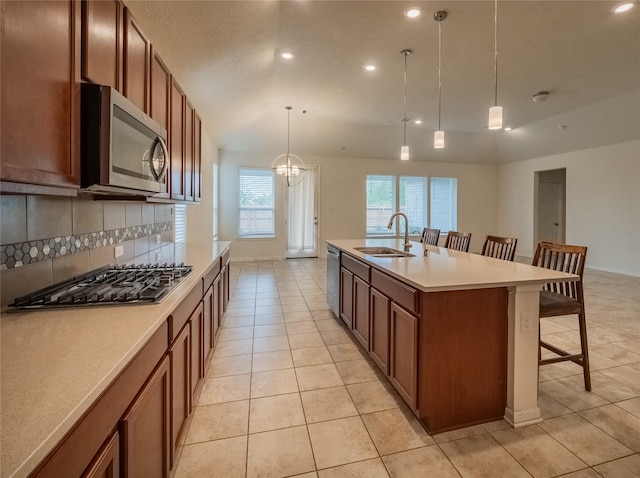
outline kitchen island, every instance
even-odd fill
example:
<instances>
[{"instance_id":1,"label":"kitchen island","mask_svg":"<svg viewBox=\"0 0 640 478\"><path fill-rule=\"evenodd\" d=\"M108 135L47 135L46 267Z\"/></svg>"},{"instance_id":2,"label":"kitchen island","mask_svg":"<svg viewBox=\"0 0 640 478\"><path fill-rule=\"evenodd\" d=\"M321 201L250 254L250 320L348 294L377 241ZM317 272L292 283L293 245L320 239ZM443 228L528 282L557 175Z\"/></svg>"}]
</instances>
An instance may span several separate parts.
<instances>
[{"instance_id":1,"label":"kitchen island","mask_svg":"<svg viewBox=\"0 0 640 478\"><path fill-rule=\"evenodd\" d=\"M579 279L575 275L427 245L427 257L423 253L423 244L412 242L411 257L387 257L358 251L364 247L383 247L403 251L403 241L394 239L355 239L351 240L327 240L328 245L340 250L339 315L431 434L502 418L517 427L542 421L537 402L538 370L538 309L539 293L544 283Z\"/></svg>"},{"instance_id":2,"label":"kitchen island","mask_svg":"<svg viewBox=\"0 0 640 478\"><path fill-rule=\"evenodd\" d=\"M2 462L0 477L27 477L53 449L65 451L59 444L87 422L91 433L98 429L91 420L94 413L98 422L106 420L104 410L114 414L120 413L112 403L100 404L111 397L109 393L122 401L126 391L140 403L137 391L162 371L163 394L169 393L169 368L174 369L174 352L180 337L198 333L202 341L183 341L188 346L179 350L197 362L198 344L202 344L201 353L207 353L206 335L214 333L206 324L207 294L223 275L228 282L228 266L225 270L230 242L222 241L209 243L174 243L174 261L192 265L193 269L160 303L151 305L130 305L30 311L3 311L0 324L1 340L1 444ZM160 446L167 446L164 466L169 466L169 443L169 423L159 424L166 427ZM118 447L117 434L125 429L120 425L106 423L104 427L115 434L114 445ZM135 425L133 412L140 412L129 407L127 427ZM161 404L163 412L168 410L168 395L160 395L165 397ZM74 467L70 460L62 464L66 472ZM183 370L195 370L197 382L197 367L191 368L183 361ZM80 473L70 472L63 476L78 476L84 469L80 463ZM204 321L191 324L190 314ZM183 382L197 385L185 375ZM124 409L130 404L122 402L119 408ZM151 442L152 438L143 436L139 438ZM180 425L179 416L172 423ZM44 476L51 476L51 472L44 471ZM100 446L104 438L97 437ZM76 449L72 456L81 455ZM49 464L57 460L49 457Z\"/></svg>"}]
</instances>

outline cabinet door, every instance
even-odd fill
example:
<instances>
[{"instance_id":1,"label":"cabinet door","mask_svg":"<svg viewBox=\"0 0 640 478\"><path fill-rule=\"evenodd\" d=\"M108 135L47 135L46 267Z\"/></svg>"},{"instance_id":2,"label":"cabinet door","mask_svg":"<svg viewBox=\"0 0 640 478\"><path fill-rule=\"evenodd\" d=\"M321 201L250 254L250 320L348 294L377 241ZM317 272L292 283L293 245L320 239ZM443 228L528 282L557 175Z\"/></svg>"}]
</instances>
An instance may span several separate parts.
<instances>
[{"instance_id":1,"label":"cabinet door","mask_svg":"<svg viewBox=\"0 0 640 478\"><path fill-rule=\"evenodd\" d=\"M149 113L148 102L148 94L150 55L150 45L149 41L127 8L125 8L124 49L124 85L123 92L126 97L146 113Z\"/></svg>"},{"instance_id":2,"label":"cabinet door","mask_svg":"<svg viewBox=\"0 0 640 478\"><path fill-rule=\"evenodd\" d=\"M168 131L169 127L170 109L170 99L171 77L170 72L156 51L151 47L151 54L150 83L150 102L149 100L150 110L149 115L163 127ZM163 193L156 196L158 197L169 197L170 191L170 167L168 167L165 176L165 189Z\"/></svg>"},{"instance_id":3,"label":"cabinet door","mask_svg":"<svg viewBox=\"0 0 640 478\"><path fill-rule=\"evenodd\" d=\"M191 378L190 383L191 399L192 409L196 402L203 385L202 379L204 376L204 309L202 301L192 315L190 320L191 330Z\"/></svg>"},{"instance_id":4,"label":"cabinet door","mask_svg":"<svg viewBox=\"0 0 640 478\"><path fill-rule=\"evenodd\" d=\"M114 434L103 446L92 463L82 475L82 478L120 478L120 460L119 435L116 431Z\"/></svg>"},{"instance_id":5,"label":"cabinet door","mask_svg":"<svg viewBox=\"0 0 640 478\"><path fill-rule=\"evenodd\" d=\"M183 427L190 412L190 404L191 390L189 381L190 377L191 354L190 329L188 322L177 337L169 349L170 366L171 376L171 443L170 458L171 468L174 468L176 451L182 436Z\"/></svg>"},{"instance_id":6,"label":"cabinet door","mask_svg":"<svg viewBox=\"0 0 640 478\"><path fill-rule=\"evenodd\" d=\"M79 125L80 103L80 3L73 1L39 2L22 1L18 2L2 2L0 89L1 102L0 179L11 183L3 183L0 190L5 191L73 195L79 186ZM27 185L43 185L42 190Z\"/></svg>"},{"instance_id":7,"label":"cabinet door","mask_svg":"<svg viewBox=\"0 0 640 478\"><path fill-rule=\"evenodd\" d=\"M417 374L417 318L393 302L390 307L391 317L391 336L390 381L410 407L415 410L416 406Z\"/></svg>"},{"instance_id":8,"label":"cabinet door","mask_svg":"<svg viewBox=\"0 0 640 478\"><path fill-rule=\"evenodd\" d=\"M194 195L194 201L199 202L201 201L202 189L202 178L201 173L202 169L201 158L201 120L197 113L194 112L194 132L193 136L194 140L194 166L193 173Z\"/></svg>"},{"instance_id":9,"label":"cabinet door","mask_svg":"<svg viewBox=\"0 0 640 478\"><path fill-rule=\"evenodd\" d=\"M353 273L344 268L341 268L340 287L340 315L342 319L351 330L353 321Z\"/></svg>"},{"instance_id":10,"label":"cabinet door","mask_svg":"<svg viewBox=\"0 0 640 478\"><path fill-rule=\"evenodd\" d=\"M150 477L168 477L169 471L170 425L170 397L169 357L165 357L145 385L122 420L124 474L124 478Z\"/></svg>"},{"instance_id":11,"label":"cabinet door","mask_svg":"<svg viewBox=\"0 0 640 478\"><path fill-rule=\"evenodd\" d=\"M123 6L121 0L109 0L105 1L82 1L82 78L90 82L110 86L118 91L122 91L123 23Z\"/></svg>"},{"instance_id":12,"label":"cabinet door","mask_svg":"<svg viewBox=\"0 0 640 478\"><path fill-rule=\"evenodd\" d=\"M214 324L214 309L216 305L214 301L214 287L212 284L205 293L203 298L204 316L204 327L203 332L204 344L204 354L205 374L206 376L206 368L209 362L210 355L211 355L215 341L215 335L214 328L217 324Z\"/></svg>"},{"instance_id":13,"label":"cabinet door","mask_svg":"<svg viewBox=\"0 0 640 478\"><path fill-rule=\"evenodd\" d=\"M369 285L357 276L354 276L353 281L353 322L353 332L355 337L365 348L368 352L369 348L370 331L369 308Z\"/></svg>"},{"instance_id":14,"label":"cabinet door","mask_svg":"<svg viewBox=\"0 0 640 478\"><path fill-rule=\"evenodd\" d=\"M231 270L230 263L228 259L221 273L221 279L223 283L223 294L221 298L223 305L223 313L226 313L228 305L230 298L230 278Z\"/></svg>"},{"instance_id":15,"label":"cabinet door","mask_svg":"<svg viewBox=\"0 0 640 478\"><path fill-rule=\"evenodd\" d=\"M218 338L220 328L223 324L223 317L222 308L221 293L222 295L221 286L222 283L220 274L215 279L212 286L213 290L213 305L212 310L214 315L213 320L213 325L214 345Z\"/></svg>"},{"instance_id":16,"label":"cabinet door","mask_svg":"<svg viewBox=\"0 0 640 478\"><path fill-rule=\"evenodd\" d=\"M370 331L370 355L373 360L386 375L389 375L390 336L390 299L372 287L370 290L370 320L371 324Z\"/></svg>"},{"instance_id":17,"label":"cabinet door","mask_svg":"<svg viewBox=\"0 0 640 478\"><path fill-rule=\"evenodd\" d=\"M172 78L170 100L170 124L169 133L170 165L171 199L184 200L184 179L183 175L184 171L183 167L184 155L184 94L174 78Z\"/></svg>"},{"instance_id":18,"label":"cabinet door","mask_svg":"<svg viewBox=\"0 0 640 478\"><path fill-rule=\"evenodd\" d=\"M194 197L193 173L194 169L194 115L195 111L189 101L185 97L184 138L184 159L183 166L184 190L185 200L189 201L193 201Z\"/></svg>"},{"instance_id":19,"label":"cabinet door","mask_svg":"<svg viewBox=\"0 0 640 478\"><path fill-rule=\"evenodd\" d=\"M224 275L226 271L226 268L223 268L221 271L218 282L218 315L219 327L223 327L225 317L224 310L224 299L223 301L224 293Z\"/></svg>"}]
</instances>

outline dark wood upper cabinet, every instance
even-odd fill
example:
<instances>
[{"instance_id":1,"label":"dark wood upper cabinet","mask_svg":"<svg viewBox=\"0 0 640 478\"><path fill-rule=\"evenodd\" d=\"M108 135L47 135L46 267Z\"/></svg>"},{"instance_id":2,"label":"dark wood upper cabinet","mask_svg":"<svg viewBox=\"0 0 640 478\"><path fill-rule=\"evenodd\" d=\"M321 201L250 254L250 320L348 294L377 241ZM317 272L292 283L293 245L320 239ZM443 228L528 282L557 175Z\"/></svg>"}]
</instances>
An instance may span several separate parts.
<instances>
[{"instance_id":1,"label":"dark wood upper cabinet","mask_svg":"<svg viewBox=\"0 0 640 478\"><path fill-rule=\"evenodd\" d=\"M174 78L172 78L170 100L171 107L170 110L169 146L170 152L170 169L171 199L184 200L185 196L184 191L184 171L183 167L184 159L184 132L185 100L184 93Z\"/></svg>"},{"instance_id":2,"label":"dark wood upper cabinet","mask_svg":"<svg viewBox=\"0 0 640 478\"><path fill-rule=\"evenodd\" d=\"M194 200L194 173L195 159L194 154L195 150L194 137L194 118L195 110L187 99L185 102L185 125L184 129L185 133L184 140L184 164L183 162L184 190L185 200L192 201Z\"/></svg>"},{"instance_id":3,"label":"dark wood upper cabinet","mask_svg":"<svg viewBox=\"0 0 640 478\"><path fill-rule=\"evenodd\" d=\"M1 107L2 114L0 152L0 191L69 195L75 195L80 182L79 167L80 58L80 33L81 3L73 1L24 2L2 2L1 55Z\"/></svg>"},{"instance_id":4,"label":"dark wood upper cabinet","mask_svg":"<svg viewBox=\"0 0 640 478\"><path fill-rule=\"evenodd\" d=\"M109 86L122 92L123 28L123 18L124 8L121 0L109 0L105 1L82 1L82 78L90 82Z\"/></svg>"},{"instance_id":5,"label":"dark wood upper cabinet","mask_svg":"<svg viewBox=\"0 0 640 478\"><path fill-rule=\"evenodd\" d=\"M152 45L151 52L150 85L150 110L149 115L163 127L168 131L169 129L170 107L171 76L170 72ZM165 176L165 182L166 188L163 197L169 197L170 189L170 166Z\"/></svg>"},{"instance_id":6,"label":"dark wood upper cabinet","mask_svg":"<svg viewBox=\"0 0 640 478\"><path fill-rule=\"evenodd\" d=\"M149 113L148 100L148 93L150 61L150 43L133 17L128 9L124 8L124 14L125 25L124 32L124 85L123 92L126 97L146 113Z\"/></svg>"},{"instance_id":7,"label":"dark wood upper cabinet","mask_svg":"<svg viewBox=\"0 0 640 478\"><path fill-rule=\"evenodd\" d=\"M202 191L202 149L201 120L197 113L194 112L194 168L193 173L194 195L194 201L199 202L201 201Z\"/></svg>"}]
</instances>

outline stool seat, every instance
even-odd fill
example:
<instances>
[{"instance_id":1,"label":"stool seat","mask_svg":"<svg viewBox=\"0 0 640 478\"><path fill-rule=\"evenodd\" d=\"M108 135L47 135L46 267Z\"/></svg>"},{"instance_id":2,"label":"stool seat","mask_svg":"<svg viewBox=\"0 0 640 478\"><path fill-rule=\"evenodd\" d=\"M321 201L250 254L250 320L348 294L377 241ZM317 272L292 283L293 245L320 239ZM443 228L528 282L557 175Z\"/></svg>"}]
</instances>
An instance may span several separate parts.
<instances>
[{"instance_id":1,"label":"stool seat","mask_svg":"<svg viewBox=\"0 0 640 478\"><path fill-rule=\"evenodd\" d=\"M578 314L582 311L582 307L581 303L574 299L552 291L542 290L540 293L539 316L545 318L565 315Z\"/></svg>"}]
</instances>

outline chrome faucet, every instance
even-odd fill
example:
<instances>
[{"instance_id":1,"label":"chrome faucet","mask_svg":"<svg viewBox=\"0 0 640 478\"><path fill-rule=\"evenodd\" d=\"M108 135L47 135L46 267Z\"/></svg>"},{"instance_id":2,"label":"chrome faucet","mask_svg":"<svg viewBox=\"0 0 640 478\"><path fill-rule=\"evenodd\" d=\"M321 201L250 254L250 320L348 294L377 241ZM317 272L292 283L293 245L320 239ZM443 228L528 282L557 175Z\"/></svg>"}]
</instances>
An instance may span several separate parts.
<instances>
[{"instance_id":1,"label":"chrome faucet","mask_svg":"<svg viewBox=\"0 0 640 478\"><path fill-rule=\"evenodd\" d=\"M412 246L409 242L408 235L408 220L407 215L401 212L397 212L392 215L388 224L388 229L392 229L393 222L394 218L398 217L399 216L403 217L405 221L405 225L404 244L403 244L405 253L406 251L407 253Z\"/></svg>"}]
</instances>

